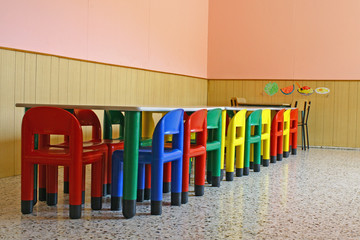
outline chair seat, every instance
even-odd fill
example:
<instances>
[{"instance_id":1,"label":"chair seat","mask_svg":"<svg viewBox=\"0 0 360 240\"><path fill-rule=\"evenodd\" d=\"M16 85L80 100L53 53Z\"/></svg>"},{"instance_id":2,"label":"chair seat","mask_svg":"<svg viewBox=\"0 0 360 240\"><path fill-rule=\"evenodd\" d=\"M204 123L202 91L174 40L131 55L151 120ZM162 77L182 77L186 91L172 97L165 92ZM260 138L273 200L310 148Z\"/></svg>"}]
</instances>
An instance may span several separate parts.
<instances>
[{"instance_id":1,"label":"chair seat","mask_svg":"<svg viewBox=\"0 0 360 240\"><path fill-rule=\"evenodd\" d=\"M206 153L206 149L205 146L199 145L195 145L191 144L190 146L189 153L190 157L193 157L201 155Z\"/></svg>"},{"instance_id":2,"label":"chair seat","mask_svg":"<svg viewBox=\"0 0 360 240\"><path fill-rule=\"evenodd\" d=\"M34 150L32 154L25 158L29 160L31 159L41 164L51 164L52 161L58 163L60 160L61 164L56 164L59 165L69 165L69 161L68 160L70 156L69 148L63 148L51 147L47 149L35 150ZM84 149L83 152L82 157L83 161L82 162L86 164L91 163L95 161L100 157L101 157L103 153L101 151L88 149Z\"/></svg>"},{"instance_id":3,"label":"chair seat","mask_svg":"<svg viewBox=\"0 0 360 240\"><path fill-rule=\"evenodd\" d=\"M140 148L139 151L139 163L149 164L151 163L151 159L152 151L151 147L146 147L148 148ZM168 162L178 158L182 157L183 153L179 150L175 150L166 148L164 151L164 162ZM120 158L122 162L123 160L123 150L118 150L113 152L113 158Z\"/></svg>"},{"instance_id":4,"label":"chair seat","mask_svg":"<svg viewBox=\"0 0 360 240\"><path fill-rule=\"evenodd\" d=\"M206 149L208 151L210 151L215 150L220 148L221 144L221 142L219 141L215 141L211 142L207 142Z\"/></svg>"}]
</instances>

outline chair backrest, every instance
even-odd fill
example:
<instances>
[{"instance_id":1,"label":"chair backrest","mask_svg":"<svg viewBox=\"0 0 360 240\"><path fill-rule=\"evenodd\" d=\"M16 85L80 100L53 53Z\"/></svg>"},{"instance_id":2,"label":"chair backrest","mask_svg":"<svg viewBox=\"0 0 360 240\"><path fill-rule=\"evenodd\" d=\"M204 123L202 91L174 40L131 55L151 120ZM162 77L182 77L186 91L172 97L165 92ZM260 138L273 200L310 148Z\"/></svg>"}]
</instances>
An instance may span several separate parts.
<instances>
[{"instance_id":1,"label":"chair backrest","mask_svg":"<svg viewBox=\"0 0 360 240\"><path fill-rule=\"evenodd\" d=\"M296 108L297 109L292 109L290 113L290 129L293 129L297 131L298 125L298 109Z\"/></svg>"},{"instance_id":2,"label":"chair backrest","mask_svg":"<svg viewBox=\"0 0 360 240\"><path fill-rule=\"evenodd\" d=\"M124 116L121 111L113 110L104 110L104 139L114 139L112 135L113 131L113 125L119 125L119 138L117 139L123 139L124 135Z\"/></svg>"},{"instance_id":3,"label":"chair backrest","mask_svg":"<svg viewBox=\"0 0 360 240\"><path fill-rule=\"evenodd\" d=\"M244 138L245 136L246 116L247 110L245 109L242 110L237 112L230 121L227 132L227 137L226 141L230 142L237 138Z\"/></svg>"},{"instance_id":4,"label":"chair backrest","mask_svg":"<svg viewBox=\"0 0 360 240\"><path fill-rule=\"evenodd\" d=\"M262 114L261 118L262 122L262 133L266 133L270 134L271 126L271 110L267 109L263 109L265 110L262 110Z\"/></svg>"},{"instance_id":5,"label":"chair backrest","mask_svg":"<svg viewBox=\"0 0 360 240\"><path fill-rule=\"evenodd\" d=\"M284 115L285 109L282 109L278 111L273 118L272 122L271 131L272 132L274 132L283 131L283 127Z\"/></svg>"},{"instance_id":6,"label":"chair backrest","mask_svg":"<svg viewBox=\"0 0 360 240\"><path fill-rule=\"evenodd\" d=\"M233 97L232 97L230 101L231 101L231 106L237 107L235 106L238 106L241 102L242 104L246 103L246 99L245 98Z\"/></svg>"},{"instance_id":7,"label":"chair backrest","mask_svg":"<svg viewBox=\"0 0 360 240\"><path fill-rule=\"evenodd\" d=\"M28 110L25 114L22 121L22 154L29 155L34 149L34 134L45 135L63 135L69 139L69 150L70 154L82 154L82 143L83 139L81 126L79 122L74 115L67 111L63 109L52 107L35 107ZM41 137L38 139L42 139Z\"/></svg>"},{"instance_id":8,"label":"chair backrest","mask_svg":"<svg viewBox=\"0 0 360 240\"><path fill-rule=\"evenodd\" d=\"M172 135L172 149L178 149L183 151L184 124L183 123L184 113L184 109L177 109L169 112L160 119L156 126L153 134L152 145L152 151L155 157L159 157L162 158L164 151L165 135Z\"/></svg>"},{"instance_id":9,"label":"chair backrest","mask_svg":"<svg viewBox=\"0 0 360 240\"><path fill-rule=\"evenodd\" d=\"M290 128L290 121L291 109L288 109L284 112L283 117L284 121L283 121L284 123L283 128L284 134L287 134L289 132Z\"/></svg>"},{"instance_id":10,"label":"chair backrest","mask_svg":"<svg viewBox=\"0 0 360 240\"><path fill-rule=\"evenodd\" d=\"M190 115L191 116L183 117L187 120L185 120L184 131L184 142L186 146L190 146L191 137L191 133L197 133L196 139L197 143L197 144L201 145L206 146L207 136L207 111L206 109L202 109L195 112Z\"/></svg>"},{"instance_id":11,"label":"chair backrest","mask_svg":"<svg viewBox=\"0 0 360 240\"><path fill-rule=\"evenodd\" d=\"M223 121L222 116L222 111L220 108L216 108L216 109L209 110L207 113L207 127L208 131L207 135L208 139L208 142L221 141L221 137L222 121Z\"/></svg>"},{"instance_id":12,"label":"chair backrest","mask_svg":"<svg viewBox=\"0 0 360 240\"><path fill-rule=\"evenodd\" d=\"M262 110L257 110L253 112L247 117L246 124L246 129L249 130L249 134L252 126L255 126L255 130L254 134L257 135L261 135L262 118Z\"/></svg>"},{"instance_id":13,"label":"chair backrest","mask_svg":"<svg viewBox=\"0 0 360 240\"><path fill-rule=\"evenodd\" d=\"M75 116L78 120L81 126L91 126L92 128L92 133L91 140L94 141L101 141L101 125L99 120L96 114L92 110L88 109L74 109L74 114Z\"/></svg>"}]
</instances>

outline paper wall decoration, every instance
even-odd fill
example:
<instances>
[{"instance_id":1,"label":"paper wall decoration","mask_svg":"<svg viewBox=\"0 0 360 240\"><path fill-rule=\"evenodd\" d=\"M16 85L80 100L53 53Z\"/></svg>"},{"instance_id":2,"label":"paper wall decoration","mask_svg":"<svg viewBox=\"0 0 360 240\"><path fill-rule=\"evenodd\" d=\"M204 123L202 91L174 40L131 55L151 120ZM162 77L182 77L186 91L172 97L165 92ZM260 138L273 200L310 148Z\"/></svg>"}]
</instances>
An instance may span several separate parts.
<instances>
[{"instance_id":1,"label":"paper wall decoration","mask_svg":"<svg viewBox=\"0 0 360 240\"><path fill-rule=\"evenodd\" d=\"M319 87L315 89L315 92L318 94L328 94L330 91L330 89L325 87Z\"/></svg>"},{"instance_id":2,"label":"paper wall decoration","mask_svg":"<svg viewBox=\"0 0 360 240\"><path fill-rule=\"evenodd\" d=\"M286 87L280 89L281 92L285 95L289 95L293 93L295 88L295 87L294 83L293 85Z\"/></svg>"},{"instance_id":3,"label":"paper wall decoration","mask_svg":"<svg viewBox=\"0 0 360 240\"><path fill-rule=\"evenodd\" d=\"M299 88L297 90L301 95L308 96L314 93L314 91L311 87L307 86L305 86L301 87L298 83L295 84L297 84Z\"/></svg>"},{"instance_id":4,"label":"paper wall decoration","mask_svg":"<svg viewBox=\"0 0 360 240\"><path fill-rule=\"evenodd\" d=\"M270 82L265 86L264 90L267 94L271 96L278 92L279 88L277 83L275 82Z\"/></svg>"}]
</instances>

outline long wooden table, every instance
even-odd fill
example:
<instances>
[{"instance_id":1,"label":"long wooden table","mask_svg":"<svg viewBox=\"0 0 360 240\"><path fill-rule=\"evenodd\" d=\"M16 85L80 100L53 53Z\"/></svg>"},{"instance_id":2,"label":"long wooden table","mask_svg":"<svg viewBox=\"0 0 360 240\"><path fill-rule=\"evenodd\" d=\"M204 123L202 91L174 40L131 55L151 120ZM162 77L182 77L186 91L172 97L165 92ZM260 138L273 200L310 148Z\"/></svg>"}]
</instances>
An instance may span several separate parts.
<instances>
[{"instance_id":1,"label":"long wooden table","mask_svg":"<svg viewBox=\"0 0 360 240\"><path fill-rule=\"evenodd\" d=\"M22 103L16 103L16 107L21 107L28 108L44 106L56 107L64 109L81 109L104 110L116 110L125 112L125 125L124 148L124 167L123 210L123 215L127 218L133 217L136 213L137 184L138 166L139 139L140 133L140 112L169 112L180 107L148 107L135 106L89 105L56 104L44 104ZM208 107L200 106L198 107L181 107L183 110L190 112L205 108L209 110L220 107Z\"/></svg>"}]
</instances>

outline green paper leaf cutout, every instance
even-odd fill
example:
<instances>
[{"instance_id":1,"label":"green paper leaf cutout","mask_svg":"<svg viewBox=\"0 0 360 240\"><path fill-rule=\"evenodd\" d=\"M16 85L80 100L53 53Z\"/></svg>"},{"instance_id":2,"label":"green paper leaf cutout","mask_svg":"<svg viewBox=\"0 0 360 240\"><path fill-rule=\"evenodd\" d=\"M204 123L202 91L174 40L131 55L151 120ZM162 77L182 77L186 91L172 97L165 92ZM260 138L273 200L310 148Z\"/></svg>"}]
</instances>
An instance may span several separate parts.
<instances>
[{"instance_id":1,"label":"green paper leaf cutout","mask_svg":"<svg viewBox=\"0 0 360 240\"><path fill-rule=\"evenodd\" d=\"M264 90L267 94L271 96L277 93L279 89L278 84L275 82L271 83L273 82L270 82L265 86Z\"/></svg>"}]
</instances>

